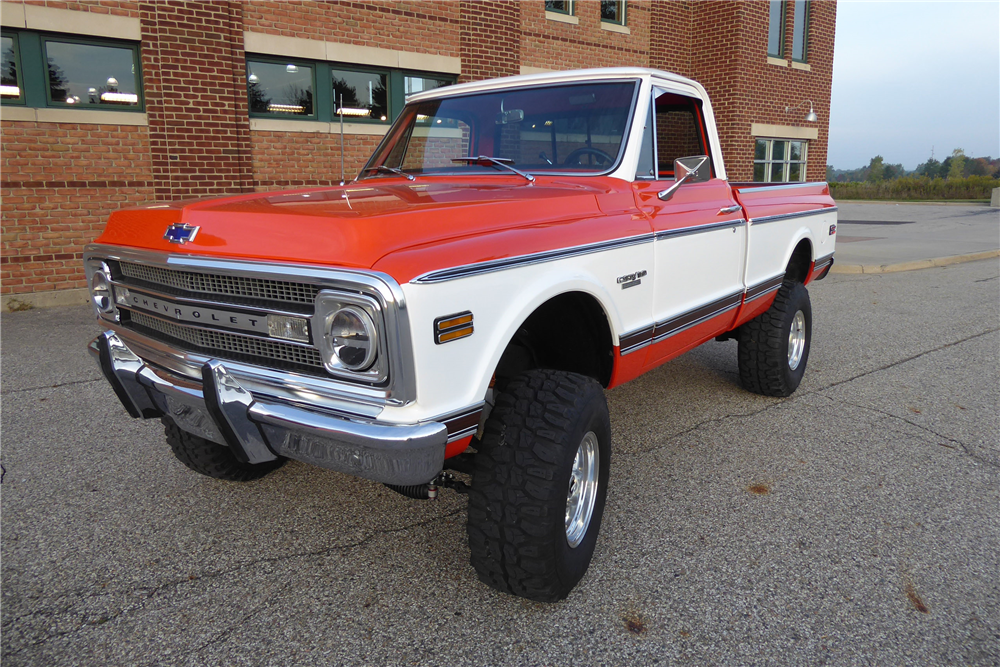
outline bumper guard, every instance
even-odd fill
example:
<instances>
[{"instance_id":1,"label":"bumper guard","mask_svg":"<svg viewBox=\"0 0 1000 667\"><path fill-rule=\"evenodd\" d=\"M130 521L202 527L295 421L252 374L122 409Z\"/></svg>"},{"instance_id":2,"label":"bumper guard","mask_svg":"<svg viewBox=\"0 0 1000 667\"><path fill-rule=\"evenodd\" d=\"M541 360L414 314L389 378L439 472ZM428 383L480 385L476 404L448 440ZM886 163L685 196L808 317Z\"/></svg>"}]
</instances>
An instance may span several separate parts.
<instances>
[{"instance_id":1,"label":"bumper guard","mask_svg":"<svg viewBox=\"0 0 1000 667\"><path fill-rule=\"evenodd\" d=\"M203 364L201 383L176 376L147 364L130 349L114 331L108 330L89 343L89 350L97 359L104 375L128 413L135 418L169 417L183 430L230 448L239 460L251 464L266 462L282 456L387 484L410 485L428 483L442 470L448 435L445 424L437 422L402 425L375 422L310 410L296 405L254 397L216 359Z\"/></svg>"}]
</instances>

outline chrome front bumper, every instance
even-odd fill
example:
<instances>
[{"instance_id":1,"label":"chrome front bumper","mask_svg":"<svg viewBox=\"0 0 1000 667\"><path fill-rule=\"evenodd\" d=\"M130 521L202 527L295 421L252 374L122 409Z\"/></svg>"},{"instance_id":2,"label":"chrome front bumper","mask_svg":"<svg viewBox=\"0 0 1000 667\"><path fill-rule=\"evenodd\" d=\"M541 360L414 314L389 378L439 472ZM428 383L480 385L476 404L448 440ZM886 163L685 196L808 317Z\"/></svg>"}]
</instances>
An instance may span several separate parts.
<instances>
[{"instance_id":1,"label":"chrome front bumper","mask_svg":"<svg viewBox=\"0 0 1000 667\"><path fill-rule=\"evenodd\" d=\"M352 475L390 484L411 485L429 482L442 470L448 437L447 425L439 422L399 425L359 420L254 396L240 385L221 362L212 359L203 365L201 384L147 364L128 347L114 331L109 330L94 339L88 347L125 409L135 418L169 417L183 430L230 448L238 459L247 463L262 463L283 456Z\"/></svg>"}]
</instances>

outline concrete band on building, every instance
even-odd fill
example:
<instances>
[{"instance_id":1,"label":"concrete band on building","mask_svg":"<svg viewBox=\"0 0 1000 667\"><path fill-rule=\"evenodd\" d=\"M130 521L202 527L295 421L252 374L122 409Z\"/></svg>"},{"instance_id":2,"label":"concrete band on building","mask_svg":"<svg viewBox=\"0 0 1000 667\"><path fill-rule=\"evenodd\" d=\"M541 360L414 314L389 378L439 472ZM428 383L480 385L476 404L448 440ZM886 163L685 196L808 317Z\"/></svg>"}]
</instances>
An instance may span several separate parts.
<instances>
[{"instance_id":1,"label":"concrete band on building","mask_svg":"<svg viewBox=\"0 0 1000 667\"><path fill-rule=\"evenodd\" d=\"M711 97L730 180L825 180L836 10L835 1L720 1L706 2L635 0L611 3L591 1L345 2L124 2L81 0L53 2L0 2L4 49L2 127L2 269L0 283L5 300L53 297L52 291L83 289L82 246L99 236L111 211L129 205L294 187L335 185L341 179L340 119L344 118L344 161L348 178L354 175L384 135L408 92L429 86L545 71L612 66L645 66L678 73L702 82ZM296 86L280 86L282 72L295 76ZM113 63L124 74L104 76ZM101 80L88 88L85 75ZM811 108L819 120L805 120Z\"/></svg>"}]
</instances>

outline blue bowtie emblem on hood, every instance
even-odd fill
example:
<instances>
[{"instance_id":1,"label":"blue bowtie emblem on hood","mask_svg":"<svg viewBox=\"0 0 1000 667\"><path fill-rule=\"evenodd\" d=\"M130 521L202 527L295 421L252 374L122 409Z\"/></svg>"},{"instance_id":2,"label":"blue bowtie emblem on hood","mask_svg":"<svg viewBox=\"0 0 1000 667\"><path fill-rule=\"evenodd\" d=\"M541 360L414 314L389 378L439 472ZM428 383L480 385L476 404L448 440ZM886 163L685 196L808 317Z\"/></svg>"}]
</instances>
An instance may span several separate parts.
<instances>
[{"instance_id":1,"label":"blue bowtie emblem on hood","mask_svg":"<svg viewBox=\"0 0 1000 667\"><path fill-rule=\"evenodd\" d=\"M182 244L194 240L200 227L196 226L191 226L187 224L179 224L175 223L168 227L163 238L172 243Z\"/></svg>"}]
</instances>

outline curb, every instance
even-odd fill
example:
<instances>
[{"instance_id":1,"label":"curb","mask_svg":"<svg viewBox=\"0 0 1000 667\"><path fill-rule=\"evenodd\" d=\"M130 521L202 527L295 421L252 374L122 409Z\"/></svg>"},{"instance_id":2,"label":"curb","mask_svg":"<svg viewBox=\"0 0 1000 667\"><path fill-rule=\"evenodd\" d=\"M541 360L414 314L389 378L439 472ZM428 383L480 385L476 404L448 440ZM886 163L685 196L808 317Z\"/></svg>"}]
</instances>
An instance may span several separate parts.
<instances>
[{"instance_id":1,"label":"curb","mask_svg":"<svg viewBox=\"0 0 1000 667\"><path fill-rule=\"evenodd\" d=\"M957 202L959 201L907 201L885 200L858 200L846 199L836 200L835 198L836 205L851 204L897 205L904 206L956 206L979 207L991 207L991 202L984 200Z\"/></svg>"},{"instance_id":2,"label":"curb","mask_svg":"<svg viewBox=\"0 0 1000 667\"><path fill-rule=\"evenodd\" d=\"M830 272L836 274L875 274L899 272L946 266L956 264L1000 257L1000 250L989 251L929 259L911 261L886 265L849 265L835 263Z\"/></svg>"},{"instance_id":3,"label":"curb","mask_svg":"<svg viewBox=\"0 0 1000 667\"><path fill-rule=\"evenodd\" d=\"M6 313L30 310L37 308L43 308L69 306L87 304L90 299L89 291L86 287L77 289L59 290L8 295L4 295L0 301L0 310Z\"/></svg>"}]
</instances>

